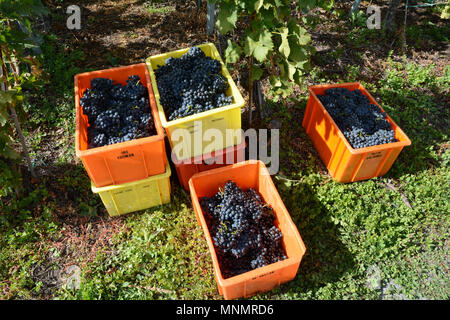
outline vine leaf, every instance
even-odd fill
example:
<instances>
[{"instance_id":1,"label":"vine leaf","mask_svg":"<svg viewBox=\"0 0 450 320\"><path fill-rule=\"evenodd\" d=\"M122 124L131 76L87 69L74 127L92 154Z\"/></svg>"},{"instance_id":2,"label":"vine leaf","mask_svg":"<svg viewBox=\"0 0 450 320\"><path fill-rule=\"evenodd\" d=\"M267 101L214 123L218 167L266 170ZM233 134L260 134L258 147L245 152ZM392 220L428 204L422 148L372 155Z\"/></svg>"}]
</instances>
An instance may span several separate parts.
<instances>
[{"instance_id":1,"label":"vine leaf","mask_svg":"<svg viewBox=\"0 0 450 320\"><path fill-rule=\"evenodd\" d=\"M16 160L20 158L20 154L13 149L7 145L6 144L3 150L3 155L7 158L11 159Z\"/></svg>"},{"instance_id":2,"label":"vine leaf","mask_svg":"<svg viewBox=\"0 0 450 320\"><path fill-rule=\"evenodd\" d=\"M7 91L0 91L0 105L5 105L12 104L14 101L15 95L17 91L15 90L9 90Z\"/></svg>"},{"instance_id":3,"label":"vine leaf","mask_svg":"<svg viewBox=\"0 0 450 320\"><path fill-rule=\"evenodd\" d=\"M300 46L301 45L306 45L311 41L311 37L310 36L306 31L305 29L301 28L302 29L302 33L298 38Z\"/></svg>"},{"instance_id":4,"label":"vine leaf","mask_svg":"<svg viewBox=\"0 0 450 320\"><path fill-rule=\"evenodd\" d=\"M266 10L271 8L274 7L274 4L270 3L271 2L265 1L267 2L263 4L264 9L266 9Z\"/></svg>"},{"instance_id":5,"label":"vine leaf","mask_svg":"<svg viewBox=\"0 0 450 320\"><path fill-rule=\"evenodd\" d=\"M262 30L256 30L246 37L244 51L247 56L253 55L259 62L263 62L266 60L268 53L272 50L274 45L271 37L271 33L266 30L260 31Z\"/></svg>"},{"instance_id":6,"label":"vine leaf","mask_svg":"<svg viewBox=\"0 0 450 320\"><path fill-rule=\"evenodd\" d=\"M0 126L4 126L6 123L9 117L7 110L7 106L6 104L4 105L0 104Z\"/></svg>"},{"instance_id":7,"label":"vine leaf","mask_svg":"<svg viewBox=\"0 0 450 320\"><path fill-rule=\"evenodd\" d=\"M269 78L269 81L272 87L281 87L282 84L280 79L276 77L273 75L272 74Z\"/></svg>"},{"instance_id":8,"label":"vine leaf","mask_svg":"<svg viewBox=\"0 0 450 320\"><path fill-rule=\"evenodd\" d=\"M263 8L259 12L260 17L259 20L264 25L270 30L274 29L277 22L275 21L275 17L273 11L274 10L271 10Z\"/></svg>"},{"instance_id":9,"label":"vine leaf","mask_svg":"<svg viewBox=\"0 0 450 320\"><path fill-rule=\"evenodd\" d=\"M300 62L307 61L308 59L308 53L306 48L298 43L298 42L293 40L289 40L290 48L290 52L289 59L295 62Z\"/></svg>"},{"instance_id":10,"label":"vine leaf","mask_svg":"<svg viewBox=\"0 0 450 320\"><path fill-rule=\"evenodd\" d=\"M306 9L308 8L312 9L316 4L317 1L315 0L303 0L298 2L298 6L302 9Z\"/></svg>"},{"instance_id":11,"label":"vine leaf","mask_svg":"<svg viewBox=\"0 0 450 320\"><path fill-rule=\"evenodd\" d=\"M288 39L289 29L286 27L284 27L280 29L281 39L281 44L279 48L280 53L281 53L287 58L289 57L290 53L290 47Z\"/></svg>"},{"instance_id":12,"label":"vine leaf","mask_svg":"<svg viewBox=\"0 0 450 320\"><path fill-rule=\"evenodd\" d=\"M284 5L282 1L280 0L275 0L274 3L275 7L282 7Z\"/></svg>"},{"instance_id":13,"label":"vine leaf","mask_svg":"<svg viewBox=\"0 0 450 320\"><path fill-rule=\"evenodd\" d=\"M307 45L311 40L311 38L306 29L300 26L295 20L291 19L288 23L288 27L290 32L297 40L298 44L303 45Z\"/></svg>"},{"instance_id":14,"label":"vine leaf","mask_svg":"<svg viewBox=\"0 0 450 320\"><path fill-rule=\"evenodd\" d=\"M450 19L450 5L446 5L444 8L444 9L441 14L441 19Z\"/></svg>"},{"instance_id":15,"label":"vine leaf","mask_svg":"<svg viewBox=\"0 0 450 320\"><path fill-rule=\"evenodd\" d=\"M263 73L263 71L259 66L253 65L252 68L252 76L251 81L258 80L262 77Z\"/></svg>"},{"instance_id":16,"label":"vine leaf","mask_svg":"<svg viewBox=\"0 0 450 320\"><path fill-rule=\"evenodd\" d=\"M334 7L335 1L333 0L329 0L327 1L320 1L318 2L318 6L327 11L329 11Z\"/></svg>"},{"instance_id":17,"label":"vine leaf","mask_svg":"<svg viewBox=\"0 0 450 320\"><path fill-rule=\"evenodd\" d=\"M242 53L242 49L239 45L235 43L230 40L228 40L227 43L228 45L225 51L225 57L226 63L236 63L239 59Z\"/></svg>"},{"instance_id":18,"label":"vine leaf","mask_svg":"<svg viewBox=\"0 0 450 320\"><path fill-rule=\"evenodd\" d=\"M286 63L286 69L287 75L290 80L294 80L294 75L297 70L297 64L295 63L293 63L287 60Z\"/></svg>"},{"instance_id":19,"label":"vine leaf","mask_svg":"<svg viewBox=\"0 0 450 320\"><path fill-rule=\"evenodd\" d=\"M22 102L24 99L24 95L20 94L20 90L15 89L11 89L11 90L4 91L0 91L0 106L7 105L11 105L13 108L17 102ZM21 88L17 86L16 86L16 88Z\"/></svg>"},{"instance_id":20,"label":"vine leaf","mask_svg":"<svg viewBox=\"0 0 450 320\"><path fill-rule=\"evenodd\" d=\"M254 5L254 8L256 12L260 12L259 11L264 4L264 0L257 0Z\"/></svg>"}]
</instances>

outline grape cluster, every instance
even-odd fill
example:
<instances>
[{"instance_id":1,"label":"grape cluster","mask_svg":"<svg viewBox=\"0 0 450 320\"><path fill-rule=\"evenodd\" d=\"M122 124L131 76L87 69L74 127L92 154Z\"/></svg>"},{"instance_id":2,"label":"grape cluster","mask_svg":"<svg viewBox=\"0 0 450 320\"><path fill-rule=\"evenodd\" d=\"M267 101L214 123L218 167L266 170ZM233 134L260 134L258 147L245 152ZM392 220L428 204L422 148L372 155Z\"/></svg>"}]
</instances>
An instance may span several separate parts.
<instances>
[{"instance_id":1,"label":"grape cluster","mask_svg":"<svg viewBox=\"0 0 450 320\"><path fill-rule=\"evenodd\" d=\"M275 216L271 207L265 204L260 194L255 190L251 188L245 191L241 189L232 181L228 181L223 189L213 196L200 198L200 203L205 214L205 218L213 240L221 269L224 278L228 278L287 258L281 243L283 235L274 224Z\"/></svg>"},{"instance_id":2,"label":"grape cluster","mask_svg":"<svg viewBox=\"0 0 450 320\"><path fill-rule=\"evenodd\" d=\"M386 119L386 114L375 104L371 104L369 99L358 89L351 91L346 88L330 88L326 90L324 95L317 95L319 99L353 148L362 148L399 141L395 137L395 133L391 125Z\"/></svg>"},{"instance_id":3,"label":"grape cluster","mask_svg":"<svg viewBox=\"0 0 450 320\"><path fill-rule=\"evenodd\" d=\"M160 102L164 109L169 120L173 120L228 105L233 103L233 97L225 95L229 85L227 80L221 73L221 62L205 55L201 49L197 47L191 47L188 52L179 58L171 57L165 60L165 65L159 67L155 70L155 74L160 95Z\"/></svg>"},{"instance_id":4,"label":"grape cluster","mask_svg":"<svg viewBox=\"0 0 450 320\"><path fill-rule=\"evenodd\" d=\"M127 84L123 86L120 84L114 84L113 80L105 78L96 78L91 80L91 88L87 88L80 100L80 104L83 108L83 113L87 116L89 125L87 132L87 139L89 148L93 148L123 142L148 136L155 135L156 131L152 117L148 97L148 93L147 89L140 81L140 77L136 75L128 76Z\"/></svg>"}]
</instances>

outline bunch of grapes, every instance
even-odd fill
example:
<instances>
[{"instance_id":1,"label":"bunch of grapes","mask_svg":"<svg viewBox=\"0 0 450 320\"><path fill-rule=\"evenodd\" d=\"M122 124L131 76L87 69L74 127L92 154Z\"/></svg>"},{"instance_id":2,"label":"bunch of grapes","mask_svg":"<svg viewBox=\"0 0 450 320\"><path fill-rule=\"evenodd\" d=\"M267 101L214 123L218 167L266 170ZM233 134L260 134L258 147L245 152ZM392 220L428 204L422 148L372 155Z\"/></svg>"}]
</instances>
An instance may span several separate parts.
<instances>
[{"instance_id":1,"label":"bunch of grapes","mask_svg":"<svg viewBox=\"0 0 450 320\"><path fill-rule=\"evenodd\" d=\"M391 125L386 119L386 114L375 104L371 104L369 99L358 89L351 91L346 88L330 88L326 90L324 95L317 95L319 99L353 148L361 148L389 143L398 141L395 137L395 133Z\"/></svg>"},{"instance_id":2,"label":"bunch of grapes","mask_svg":"<svg viewBox=\"0 0 450 320\"><path fill-rule=\"evenodd\" d=\"M160 94L160 102L164 109L169 120L173 120L228 105L233 103L233 97L225 95L229 85L227 80L221 73L221 63L217 60L207 57L201 49L197 47L191 47L188 52L179 58L167 58L164 66L159 66L155 71L158 89Z\"/></svg>"},{"instance_id":3,"label":"bunch of grapes","mask_svg":"<svg viewBox=\"0 0 450 320\"><path fill-rule=\"evenodd\" d=\"M251 188L245 191L241 189L232 181L228 181L223 189L211 197L201 197L200 201L216 251L224 278L228 278L287 258L281 243L283 235L274 224L275 216L271 207L265 204L260 194L255 190Z\"/></svg>"},{"instance_id":4,"label":"bunch of grapes","mask_svg":"<svg viewBox=\"0 0 450 320\"><path fill-rule=\"evenodd\" d=\"M114 84L113 80L104 78L96 78L91 80L91 88L87 88L80 100L80 104L83 108L83 113L87 116L89 125L87 132L88 147L93 148L118 143L149 136L155 135L156 131L150 108L147 89L140 81L140 77L136 75L128 76L127 84L123 86L120 84Z\"/></svg>"}]
</instances>

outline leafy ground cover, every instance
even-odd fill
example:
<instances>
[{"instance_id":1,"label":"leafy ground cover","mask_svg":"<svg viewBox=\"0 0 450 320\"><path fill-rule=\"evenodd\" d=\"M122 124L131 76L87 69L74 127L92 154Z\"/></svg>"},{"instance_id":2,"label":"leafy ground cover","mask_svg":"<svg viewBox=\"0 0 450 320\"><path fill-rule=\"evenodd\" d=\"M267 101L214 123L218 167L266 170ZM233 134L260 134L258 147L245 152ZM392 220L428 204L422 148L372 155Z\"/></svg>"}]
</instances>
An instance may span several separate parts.
<instances>
[{"instance_id":1,"label":"leafy ground cover","mask_svg":"<svg viewBox=\"0 0 450 320\"><path fill-rule=\"evenodd\" d=\"M256 128L280 126L280 171L273 179L308 249L295 279L269 292L257 295L252 299L448 299L450 280L448 267L449 253L450 172L449 168L450 70L448 66L448 45L443 38L449 29L433 9L413 12L410 23L417 29L416 35L407 29L407 48L403 55L398 45L356 22L342 19L340 10L348 12L349 4L332 13L319 13L325 22L310 30L317 53L312 59L312 70L290 98L283 100L268 99L271 116L253 124ZM212 263L202 231L196 221L189 194L179 186L176 175L172 176L172 203L114 219L108 216L99 197L91 192L89 178L74 153L74 115L73 76L80 72L141 62L150 55L210 41L205 32L206 18L204 13L189 5L174 11L175 4L160 2L151 6L135 0L79 2L83 13L83 30L69 32L65 26L65 5L60 1L46 1L51 12L42 49L42 71L47 74L48 84L31 93L26 108L31 113L24 130L40 180L31 179L24 169L23 182L25 192L19 200L3 199L0 209L0 298L8 299L221 299L213 276ZM306 87L311 84L360 81L412 140L412 145L404 149L386 177L349 184L338 184L331 179L301 124L307 99ZM79 290L72 288L67 280L73 267L79 268L81 278ZM247 93L238 67L233 75L246 99ZM420 29L428 36L419 40ZM425 15L433 24L422 22Z\"/></svg>"}]
</instances>

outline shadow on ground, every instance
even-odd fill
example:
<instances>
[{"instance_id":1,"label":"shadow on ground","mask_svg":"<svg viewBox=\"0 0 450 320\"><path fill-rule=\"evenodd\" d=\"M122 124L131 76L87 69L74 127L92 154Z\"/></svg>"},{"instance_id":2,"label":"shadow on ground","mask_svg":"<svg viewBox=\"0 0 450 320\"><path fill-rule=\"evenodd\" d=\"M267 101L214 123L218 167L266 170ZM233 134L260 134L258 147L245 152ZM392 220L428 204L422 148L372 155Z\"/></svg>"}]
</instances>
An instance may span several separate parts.
<instances>
[{"instance_id":1,"label":"shadow on ground","mask_svg":"<svg viewBox=\"0 0 450 320\"><path fill-rule=\"evenodd\" d=\"M292 281L280 287L279 293L283 294L285 293L292 297L297 293L314 292L331 283L339 281L344 275L354 268L355 264L351 254L343 243L339 240L339 229L331 220L330 214L328 212L316 197L314 191L309 185L301 183L290 183L284 180L275 178L274 181L279 192L306 246L306 252L301 262L296 278Z\"/></svg>"},{"instance_id":2,"label":"shadow on ground","mask_svg":"<svg viewBox=\"0 0 450 320\"><path fill-rule=\"evenodd\" d=\"M118 65L125 65L144 62L149 56L183 48L208 41L206 34L206 10L197 11L197 7L191 2L180 4L178 10L175 9L175 1L168 1L167 6L169 13L150 12L148 8L149 2L137 0L111 1L100 2L88 0L77 3L81 8L82 22L81 30L68 30L66 26L67 15L64 9L70 4L59 6L52 4L52 13L49 17L52 32L56 33L61 41L85 52L88 58L83 62L83 67L87 69L100 69Z\"/></svg>"}]
</instances>

